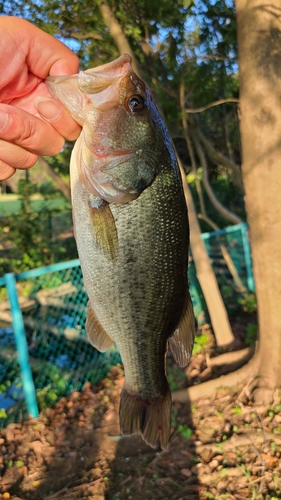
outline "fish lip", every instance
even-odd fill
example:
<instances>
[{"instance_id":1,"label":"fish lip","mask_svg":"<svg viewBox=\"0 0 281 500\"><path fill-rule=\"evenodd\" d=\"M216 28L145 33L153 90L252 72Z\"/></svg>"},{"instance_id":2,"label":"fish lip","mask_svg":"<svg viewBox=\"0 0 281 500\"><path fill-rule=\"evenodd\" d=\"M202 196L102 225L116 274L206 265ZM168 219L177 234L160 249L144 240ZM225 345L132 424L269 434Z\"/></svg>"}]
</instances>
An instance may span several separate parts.
<instances>
[{"instance_id":1,"label":"fish lip","mask_svg":"<svg viewBox=\"0 0 281 500\"><path fill-rule=\"evenodd\" d=\"M136 155L136 151L126 150L105 149L101 145L101 148L98 147L94 149L91 149L92 154L100 161L104 160L106 161L107 159L114 160L121 159L127 157L132 157Z\"/></svg>"}]
</instances>

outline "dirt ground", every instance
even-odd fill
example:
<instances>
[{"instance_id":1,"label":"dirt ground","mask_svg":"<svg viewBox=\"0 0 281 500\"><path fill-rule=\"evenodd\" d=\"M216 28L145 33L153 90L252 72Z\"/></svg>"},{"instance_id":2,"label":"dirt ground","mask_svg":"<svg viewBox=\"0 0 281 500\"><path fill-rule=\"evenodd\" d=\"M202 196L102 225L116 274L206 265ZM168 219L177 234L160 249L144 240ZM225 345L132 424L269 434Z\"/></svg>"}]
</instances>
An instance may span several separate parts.
<instances>
[{"instance_id":1,"label":"dirt ground","mask_svg":"<svg viewBox=\"0 0 281 500\"><path fill-rule=\"evenodd\" d=\"M118 417L119 396L124 380L122 366L113 367L107 378L97 387L92 387L87 382L82 392L72 393L70 397L61 399L56 406L41 413L39 418L19 423L11 424L0 432L0 498L18 500L103 500L192 500L215 499L254 500L262 499L275 500L281 498L281 394L276 390L273 405L256 407L248 397L246 388L221 389L208 399L198 399L193 405L173 402L171 438L167 449L163 451L150 448L138 436L120 437ZM168 376L172 390L209 379L217 374L208 367L208 357L218 354L214 349L212 337L208 330L209 341L193 358L191 363L185 371L175 367L172 360L168 358ZM242 347L244 325L235 325L237 347Z\"/></svg>"}]
</instances>

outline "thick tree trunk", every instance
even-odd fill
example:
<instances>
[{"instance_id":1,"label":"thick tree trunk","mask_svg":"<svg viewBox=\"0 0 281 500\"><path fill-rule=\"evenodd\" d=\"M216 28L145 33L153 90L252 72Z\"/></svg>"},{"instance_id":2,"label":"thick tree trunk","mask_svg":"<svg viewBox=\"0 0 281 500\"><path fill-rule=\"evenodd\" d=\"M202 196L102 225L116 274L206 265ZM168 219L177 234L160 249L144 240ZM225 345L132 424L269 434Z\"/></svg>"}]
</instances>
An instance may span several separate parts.
<instances>
[{"instance_id":1,"label":"thick tree trunk","mask_svg":"<svg viewBox=\"0 0 281 500\"><path fill-rule=\"evenodd\" d=\"M217 344L220 346L229 344L234 341L234 337L229 322L226 310L220 293L215 275L212 268L203 242L201 236L199 224L197 218L196 212L190 191L182 167L181 170L184 191L189 213L190 235L190 241L191 249L196 269L196 274L204 295L208 309Z\"/></svg>"},{"instance_id":2,"label":"thick tree trunk","mask_svg":"<svg viewBox=\"0 0 281 500\"><path fill-rule=\"evenodd\" d=\"M281 301L281 267L280 263L281 203L280 189L281 185L281 70L281 62L280 0L272 0L269 7L264 0L236 0L240 73L240 114L243 158L242 171L245 194L245 199L252 250L253 266L258 306L259 340L256 353L245 366L234 372L203 384L174 394L174 399L180 401L192 400L212 393L218 387L236 385L244 381L248 382L248 392L253 391L255 402L266 404L272 401L273 389L281 387L281 326L279 309Z\"/></svg>"},{"instance_id":3,"label":"thick tree trunk","mask_svg":"<svg viewBox=\"0 0 281 500\"><path fill-rule=\"evenodd\" d=\"M270 5L264 0L236 0L241 89L240 94L240 112L243 160L242 170L245 193L245 199L252 250L253 266L257 298L259 323L258 374L260 390L255 392L255 400L267 399L268 390L281 386L281 326L280 315L281 291L281 256L280 245L281 223L281 98L281 50L280 0L271 0Z\"/></svg>"}]
</instances>

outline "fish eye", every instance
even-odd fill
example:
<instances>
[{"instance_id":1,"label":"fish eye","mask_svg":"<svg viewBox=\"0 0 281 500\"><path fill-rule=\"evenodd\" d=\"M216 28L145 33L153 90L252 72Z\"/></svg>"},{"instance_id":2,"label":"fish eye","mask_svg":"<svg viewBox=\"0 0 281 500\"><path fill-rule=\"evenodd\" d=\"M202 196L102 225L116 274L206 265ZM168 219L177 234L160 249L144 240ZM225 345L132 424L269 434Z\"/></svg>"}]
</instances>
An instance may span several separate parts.
<instances>
[{"instance_id":1,"label":"fish eye","mask_svg":"<svg viewBox=\"0 0 281 500\"><path fill-rule=\"evenodd\" d=\"M130 97L127 102L127 106L130 111L135 112L139 112L143 110L145 105L145 101L143 97L141 95L137 95L137 94Z\"/></svg>"}]
</instances>

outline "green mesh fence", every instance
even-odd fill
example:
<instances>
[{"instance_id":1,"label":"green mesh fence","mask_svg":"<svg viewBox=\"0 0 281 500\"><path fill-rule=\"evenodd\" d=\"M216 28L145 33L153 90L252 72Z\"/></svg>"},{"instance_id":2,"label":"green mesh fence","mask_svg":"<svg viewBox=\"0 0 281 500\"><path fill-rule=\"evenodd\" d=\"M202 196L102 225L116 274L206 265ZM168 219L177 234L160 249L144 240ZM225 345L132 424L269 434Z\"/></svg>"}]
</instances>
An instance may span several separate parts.
<instances>
[{"instance_id":1,"label":"green mesh fence","mask_svg":"<svg viewBox=\"0 0 281 500\"><path fill-rule=\"evenodd\" d=\"M24 368L19 369L16 345L13 333L19 329L18 318L14 320L12 329L10 306L8 300L6 304L7 308L4 312L9 323L2 329L3 339L5 346L4 359L10 367L2 371L3 380L0 397L0 422L13 420L14 416L8 408L11 404L11 388L17 388L16 398L12 402L17 403L17 412L19 417L31 413L36 416L37 411L54 404L58 399L69 394L73 390L79 391L87 381L94 385L103 379L113 365L121 362L120 355L114 346L105 353L100 353L87 340L85 329L85 324L88 298L83 285L81 268L78 260L72 261L22 273L16 276L16 293L24 326L24 337L19 340L18 350L20 356L25 340L27 345L28 357L28 363L31 369L31 376L22 381L20 375ZM33 383L36 393L36 402L32 401L27 411L26 401L30 383ZM14 359L15 368L11 369L10 360Z\"/></svg>"},{"instance_id":2,"label":"green mesh fence","mask_svg":"<svg viewBox=\"0 0 281 500\"><path fill-rule=\"evenodd\" d=\"M230 227L226 229L214 232L202 234L206 249L211 261L217 280L220 291L228 312L230 315L236 312L239 307L239 298L254 290L250 250L247 232L247 226L245 223Z\"/></svg>"},{"instance_id":3,"label":"green mesh fence","mask_svg":"<svg viewBox=\"0 0 281 500\"><path fill-rule=\"evenodd\" d=\"M14 421L16 414L22 413L26 407L24 403L24 398L21 373L17 352L14 332L12 326L12 316L10 310L10 305L4 280L2 279L0 283L0 425L7 421ZM27 417L27 413L21 416Z\"/></svg>"},{"instance_id":4,"label":"green mesh fence","mask_svg":"<svg viewBox=\"0 0 281 500\"><path fill-rule=\"evenodd\" d=\"M73 390L79 391L87 381L94 385L106 376L111 366L121 362L120 354L114 347L105 353L98 352L86 339L85 324L88 298L83 285L82 273L78 259L72 261L61 263L15 275L9 272L0 281L0 426L19 419L24 419L30 414L36 417L41 409L50 406L63 396L67 396ZM238 297L242 294L253 290L250 254L246 225L242 224L220 231L202 235L219 283L222 295L229 313L237 309ZM206 320L207 309L201 289L197 280L194 264L191 259L189 267L189 278L191 295L198 324L203 324Z\"/></svg>"}]
</instances>

